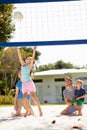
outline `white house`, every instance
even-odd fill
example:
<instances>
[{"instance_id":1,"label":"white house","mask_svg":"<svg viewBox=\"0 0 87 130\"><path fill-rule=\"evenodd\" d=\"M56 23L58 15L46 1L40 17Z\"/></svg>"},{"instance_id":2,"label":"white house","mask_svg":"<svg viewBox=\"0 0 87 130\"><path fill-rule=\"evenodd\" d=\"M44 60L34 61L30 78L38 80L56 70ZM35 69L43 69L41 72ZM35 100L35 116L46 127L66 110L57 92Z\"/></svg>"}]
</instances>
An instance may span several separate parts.
<instances>
[{"instance_id":1,"label":"white house","mask_svg":"<svg viewBox=\"0 0 87 130\"><path fill-rule=\"evenodd\" d=\"M36 93L41 103L64 103L63 95L63 91L65 88L64 79L66 76L70 76L72 78L73 84L75 84L75 80L78 79L84 80L83 81L83 86L86 90L87 93L87 70L85 69L60 69L58 70L49 70L40 72L36 72L35 75L34 80L35 86L36 84L37 91ZM85 103L87 103L87 98L86 96Z\"/></svg>"}]
</instances>

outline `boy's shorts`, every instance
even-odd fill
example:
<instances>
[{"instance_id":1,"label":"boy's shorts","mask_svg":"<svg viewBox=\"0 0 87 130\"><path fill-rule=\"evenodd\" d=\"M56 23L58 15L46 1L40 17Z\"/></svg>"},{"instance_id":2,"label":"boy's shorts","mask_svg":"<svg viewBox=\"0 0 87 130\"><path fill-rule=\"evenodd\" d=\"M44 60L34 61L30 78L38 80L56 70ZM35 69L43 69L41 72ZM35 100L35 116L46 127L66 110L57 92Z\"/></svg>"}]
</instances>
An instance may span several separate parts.
<instances>
[{"instance_id":1,"label":"boy's shorts","mask_svg":"<svg viewBox=\"0 0 87 130\"><path fill-rule=\"evenodd\" d=\"M76 103L80 106L84 105L83 104L83 101L75 99L72 99L71 101L73 104Z\"/></svg>"},{"instance_id":2,"label":"boy's shorts","mask_svg":"<svg viewBox=\"0 0 87 130\"><path fill-rule=\"evenodd\" d=\"M17 105L18 109L21 109L23 105L23 99L17 99Z\"/></svg>"},{"instance_id":3,"label":"boy's shorts","mask_svg":"<svg viewBox=\"0 0 87 130\"><path fill-rule=\"evenodd\" d=\"M18 97L17 101L17 105L18 109L21 109L23 106L24 108L23 99L19 99ZM30 102L29 105L30 107Z\"/></svg>"}]
</instances>

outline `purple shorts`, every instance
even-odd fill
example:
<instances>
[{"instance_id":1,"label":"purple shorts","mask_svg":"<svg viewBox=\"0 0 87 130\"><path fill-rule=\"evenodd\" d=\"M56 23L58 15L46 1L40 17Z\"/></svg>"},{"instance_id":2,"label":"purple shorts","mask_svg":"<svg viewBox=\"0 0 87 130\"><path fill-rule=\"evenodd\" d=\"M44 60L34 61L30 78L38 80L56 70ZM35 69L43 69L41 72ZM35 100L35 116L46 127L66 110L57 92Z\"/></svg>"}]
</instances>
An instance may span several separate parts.
<instances>
[{"instance_id":1,"label":"purple shorts","mask_svg":"<svg viewBox=\"0 0 87 130\"><path fill-rule=\"evenodd\" d=\"M76 111L77 111L74 106L71 106L70 111L69 109L68 113L71 114Z\"/></svg>"},{"instance_id":2,"label":"purple shorts","mask_svg":"<svg viewBox=\"0 0 87 130\"><path fill-rule=\"evenodd\" d=\"M23 94L27 92L29 94L31 92L36 92L36 88L32 80L27 82L22 82L22 92Z\"/></svg>"}]
</instances>

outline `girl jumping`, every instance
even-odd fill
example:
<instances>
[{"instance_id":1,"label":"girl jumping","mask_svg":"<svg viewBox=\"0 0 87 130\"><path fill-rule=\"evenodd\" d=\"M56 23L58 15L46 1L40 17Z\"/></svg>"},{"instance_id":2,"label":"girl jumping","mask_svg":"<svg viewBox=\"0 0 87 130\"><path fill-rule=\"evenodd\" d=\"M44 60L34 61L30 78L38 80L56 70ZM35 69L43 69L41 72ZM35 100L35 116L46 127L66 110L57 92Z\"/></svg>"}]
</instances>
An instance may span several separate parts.
<instances>
[{"instance_id":1,"label":"girl jumping","mask_svg":"<svg viewBox=\"0 0 87 130\"><path fill-rule=\"evenodd\" d=\"M20 64L21 62L21 68L22 82L22 90L23 96L24 104L26 111L25 116L24 114L25 118L28 114L29 112L28 101L27 96L30 92L30 94L34 102L37 106L39 111L39 115L42 116L43 114L41 109L39 100L38 99L35 94L36 90L36 88L34 84L30 75L30 72L33 66L35 55L36 47L33 48L33 53L32 57L27 57L24 62L24 60L23 59L21 53L20 48L17 48L17 52L19 59Z\"/></svg>"}]
</instances>

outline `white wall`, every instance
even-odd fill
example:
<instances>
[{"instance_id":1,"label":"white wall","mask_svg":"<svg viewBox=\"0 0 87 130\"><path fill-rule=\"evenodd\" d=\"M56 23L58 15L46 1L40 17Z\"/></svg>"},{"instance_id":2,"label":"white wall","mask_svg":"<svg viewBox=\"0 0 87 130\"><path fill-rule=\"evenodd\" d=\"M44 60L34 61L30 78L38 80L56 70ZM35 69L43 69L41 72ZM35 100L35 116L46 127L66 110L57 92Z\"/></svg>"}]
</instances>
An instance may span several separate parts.
<instances>
[{"instance_id":1,"label":"white wall","mask_svg":"<svg viewBox=\"0 0 87 130\"><path fill-rule=\"evenodd\" d=\"M64 103L64 101L62 99L62 88L61 90L62 86L65 86L64 81L60 82L55 82L55 80L53 79L58 78L62 78L66 75L52 75L48 76L39 76L41 77L37 76L36 79L43 79L43 82L41 83L35 83L37 87L37 91L38 97L42 104L43 102L44 104L45 99L48 103ZM83 77L87 77L87 74L85 73L79 73L75 74L72 74L73 83L75 84L75 79L82 76ZM87 85L87 81L82 82L85 84L83 85ZM85 102L87 102L87 98L86 96ZM87 92L87 87L86 90ZM40 87L40 91L39 89ZM42 93L42 97L41 95Z\"/></svg>"}]
</instances>

